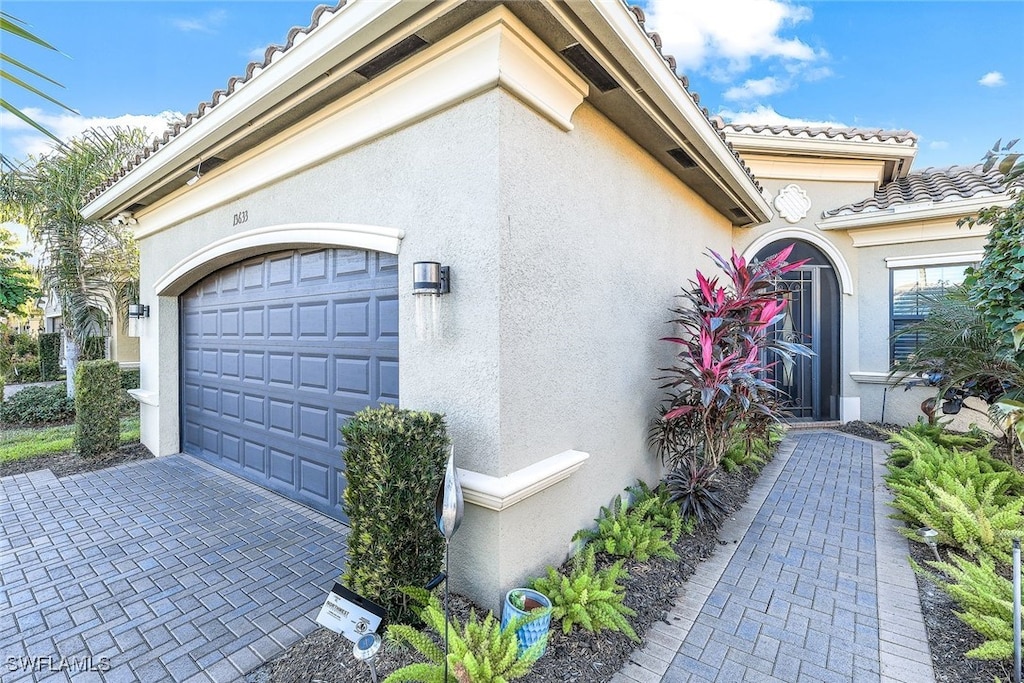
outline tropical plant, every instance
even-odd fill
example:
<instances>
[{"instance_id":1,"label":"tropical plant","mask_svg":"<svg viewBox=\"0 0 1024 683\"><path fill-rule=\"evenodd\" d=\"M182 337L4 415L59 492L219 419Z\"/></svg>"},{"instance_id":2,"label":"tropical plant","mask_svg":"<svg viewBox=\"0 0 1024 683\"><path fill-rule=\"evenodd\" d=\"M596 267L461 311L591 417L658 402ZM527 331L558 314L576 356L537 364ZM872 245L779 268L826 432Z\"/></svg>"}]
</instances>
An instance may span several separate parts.
<instances>
[{"instance_id":1,"label":"tropical plant","mask_svg":"<svg viewBox=\"0 0 1024 683\"><path fill-rule=\"evenodd\" d=\"M785 304L775 286L780 277L806 262L785 263L791 251L791 246L764 261L750 263L735 253L728 260L712 251L709 255L725 274L728 284L720 286L718 278L709 279L699 272L681 296L685 304L672 310L679 335L663 338L679 347L674 366L664 369L662 388L668 389L669 393L650 432L650 444L665 463L676 466L692 460L716 470L728 447L733 425L753 414L774 417L776 389L764 377L770 355L784 359L811 354L806 346L768 335L771 326L783 317ZM684 420L679 430L669 424L677 420Z\"/></svg>"},{"instance_id":2,"label":"tropical plant","mask_svg":"<svg viewBox=\"0 0 1024 683\"><path fill-rule=\"evenodd\" d=\"M928 561L929 565L949 577L949 582L915 564L914 570L929 579L956 601L961 609L954 614L983 637L983 644L967 652L966 657L988 660L1008 659L1013 656L1013 589L1012 582L998 573L995 564L990 558L980 557L976 563L957 555L951 555L951 562Z\"/></svg>"},{"instance_id":3,"label":"tropical plant","mask_svg":"<svg viewBox=\"0 0 1024 683\"><path fill-rule=\"evenodd\" d=\"M747 468L757 472L770 458L774 448L781 440L785 433L782 427L777 423L760 420L747 420L736 425L733 429L732 439L722 460L722 468L729 473L742 468Z\"/></svg>"},{"instance_id":4,"label":"tropical plant","mask_svg":"<svg viewBox=\"0 0 1024 683\"><path fill-rule=\"evenodd\" d=\"M672 549L671 544L678 540L682 530L682 519L678 512L674 518L662 517L672 528L664 529L652 519L662 511L663 504L659 496L651 496L631 506L617 494L610 507L601 507L596 530L584 529L577 531L572 539L593 542L609 555L630 558L643 562L654 556L678 561L678 556Z\"/></svg>"},{"instance_id":5,"label":"tropical plant","mask_svg":"<svg viewBox=\"0 0 1024 683\"><path fill-rule=\"evenodd\" d=\"M520 653L517 631L542 615L540 611L512 619L503 631L499 620L489 612L481 622L472 610L469 620L463 628L454 621L447 621L438 597L416 588L403 588L404 592L411 598L421 620L443 639L447 631L449 649L446 668L445 654L437 642L427 634L408 625L394 624L388 626L387 635L396 641L407 643L429 660L401 667L386 678L385 683L419 682L424 683L502 683L526 676L547 645L545 637ZM444 680L447 669L448 681Z\"/></svg>"},{"instance_id":6,"label":"tropical plant","mask_svg":"<svg viewBox=\"0 0 1024 683\"><path fill-rule=\"evenodd\" d=\"M108 130L92 129L58 147L49 155L31 159L25 164L4 173L0 186L0 219L16 221L28 227L34 241L42 247L45 255L40 268L43 289L54 294L60 304L65 336L68 394L74 395L74 373L81 347L91 335L104 334L114 312L119 312L121 321L126 321L128 303L138 298L138 252L128 227L108 222L86 219L79 213L87 193L117 171L145 143L146 133L140 129L113 128Z\"/></svg>"},{"instance_id":7,"label":"tropical plant","mask_svg":"<svg viewBox=\"0 0 1024 683\"><path fill-rule=\"evenodd\" d=\"M12 66L58 87L64 86L4 52L0 54L0 78L8 81L15 86L34 94L72 113L77 114L74 110L22 79L8 68ZM48 50L59 51L55 47L26 29L23 21L6 12L0 11L0 33L23 39ZM4 98L0 98L0 108L7 111L56 142L60 143L59 138L31 117ZM6 167L11 165L10 161L4 157L0 159L0 165Z\"/></svg>"},{"instance_id":8,"label":"tropical plant","mask_svg":"<svg viewBox=\"0 0 1024 683\"><path fill-rule=\"evenodd\" d=\"M651 488L642 480L638 479L636 484L627 488L631 498L631 504L638 507L644 506L646 510L645 518L656 527L665 531L671 543L675 542L681 534L692 535L695 525L695 518L682 516L679 505L672 502L668 492L663 486L659 486L657 490ZM651 498L656 499L653 503L646 503Z\"/></svg>"},{"instance_id":9,"label":"tropical plant","mask_svg":"<svg viewBox=\"0 0 1024 683\"><path fill-rule=\"evenodd\" d=\"M700 524L716 523L725 517L727 510L718 485L718 470L708 465L700 465L694 460L674 468L665 476L663 483L669 494L669 500L679 504L681 513L684 517L695 517Z\"/></svg>"},{"instance_id":10,"label":"tropical plant","mask_svg":"<svg viewBox=\"0 0 1024 683\"><path fill-rule=\"evenodd\" d=\"M7 228L0 227L0 314L11 314L17 312L23 305L39 295L40 291L34 274L25 259L29 254L15 250L16 241L14 236Z\"/></svg>"},{"instance_id":11,"label":"tropical plant","mask_svg":"<svg viewBox=\"0 0 1024 683\"><path fill-rule=\"evenodd\" d=\"M640 640L626 617L635 616L635 612L623 604L626 588L618 582L630 577L622 566L624 560L618 560L612 565L596 571L596 553L593 546L588 546L574 557L569 574L563 574L553 567L548 567L546 577L534 579L530 587L546 595L552 602L552 618L561 621L563 632L567 634L577 625L590 632L609 630L623 633L636 643Z\"/></svg>"},{"instance_id":12,"label":"tropical plant","mask_svg":"<svg viewBox=\"0 0 1024 683\"><path fill-rule=\"evenodd\" d=\"M1024 477L1010 465L995 458L990 454L994 443L990 442L976 448L961 449L955 446L945 446L910 429L904 429L890 437L889 443L894 444L887 463L889 473L886 477L887 483L897 483L925 489L930 480L948 488L946 481L954 481L964 484L971 482L980 487L986 487L993 481L997 482L996 494L1001 502L1006 498L1024 494Z\"/></svg>"}]
</instances>

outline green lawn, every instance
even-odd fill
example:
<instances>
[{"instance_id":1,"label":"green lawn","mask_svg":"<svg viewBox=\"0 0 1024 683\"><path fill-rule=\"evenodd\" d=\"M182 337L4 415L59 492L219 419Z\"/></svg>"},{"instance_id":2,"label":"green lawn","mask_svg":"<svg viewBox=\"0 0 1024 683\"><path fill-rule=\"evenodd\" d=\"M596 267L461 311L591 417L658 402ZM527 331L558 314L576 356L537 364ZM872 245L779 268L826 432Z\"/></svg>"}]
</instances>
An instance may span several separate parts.
<instances>
[{"instance_id":1,"label":"green lawn","mask_svg":"<svg viewBox=\"0 0 1024 683\"><path fill-rule=\"evenodd\" d=\"M7 429L0 431L0 464L53 453L72 450L74 438L74 424L48 427L15 429ZM121 418L120 440L123 444L138 441L140 437L139 417Z\"/></svg>"}]
</instances>

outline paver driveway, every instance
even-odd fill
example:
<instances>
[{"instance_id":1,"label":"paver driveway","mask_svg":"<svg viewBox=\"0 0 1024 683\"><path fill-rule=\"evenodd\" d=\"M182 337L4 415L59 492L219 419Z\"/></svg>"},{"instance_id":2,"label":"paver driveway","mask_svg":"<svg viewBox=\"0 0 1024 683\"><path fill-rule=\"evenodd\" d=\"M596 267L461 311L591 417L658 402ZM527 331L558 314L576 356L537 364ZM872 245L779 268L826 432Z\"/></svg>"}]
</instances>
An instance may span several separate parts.
<instances>
[{"instance_id":1,"label":"paver driveway","mask_svg":"<svg viewBox=\"0 0 1024 683\"><path fill-rule=\"evenodd\" d=\"M315 629L314 619L325 594L344 561L346 526L187 456L176 455L58 479L47 470L0 479L0 680L149 681L232 681ZM106 672L74 671L90 663Z\"/></svg>"}]
</instances>

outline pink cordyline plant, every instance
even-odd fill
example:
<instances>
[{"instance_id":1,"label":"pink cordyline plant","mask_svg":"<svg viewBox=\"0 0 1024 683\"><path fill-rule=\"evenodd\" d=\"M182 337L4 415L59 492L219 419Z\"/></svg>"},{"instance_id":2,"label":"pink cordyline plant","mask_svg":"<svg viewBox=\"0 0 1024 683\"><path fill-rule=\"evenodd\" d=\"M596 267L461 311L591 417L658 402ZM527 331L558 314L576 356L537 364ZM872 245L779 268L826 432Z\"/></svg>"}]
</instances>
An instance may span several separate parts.
<instances>
[{"instance_id":1,"label":"pink cordyline plant","mask_svg":"<svg viewBox=\"0 0 1024 683\"><path fill-rule=\"evenodd\" d=\"M713 251L708 254L724 273L727 284L721 285L717 277L709 279L700 272L681 296L686 305L671 309L681 334L663 339L679 346L675 362L662 378L669 395L660 410L661 416L652 427L651 442L665 463L675 466L698 463L712 473L717 469L729 445L730 431L738 423L753 417L777 419L776 388L765 380L766 371L775 363L767 360L768 353L781 357L811 354L805 345L770 338L769 329L783 317L785 304L776 285L782 275L800 267L806 260L787 263L792 245L762 262L749 262L734 251L728 260Z\"/></svg>"}]
</instances>

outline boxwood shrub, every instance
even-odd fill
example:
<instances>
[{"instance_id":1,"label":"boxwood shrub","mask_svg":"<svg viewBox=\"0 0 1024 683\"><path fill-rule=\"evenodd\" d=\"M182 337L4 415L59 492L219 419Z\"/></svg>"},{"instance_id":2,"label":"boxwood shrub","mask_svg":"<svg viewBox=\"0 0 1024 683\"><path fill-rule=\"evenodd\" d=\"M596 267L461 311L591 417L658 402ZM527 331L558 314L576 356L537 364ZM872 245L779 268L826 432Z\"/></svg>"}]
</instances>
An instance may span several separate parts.
<instances>
[{"instance_id":1,"label":"boxwood shrub","mask_svg":"<svg viewBox=\"0 0 1024 683\"><path fill-rule=\"evenodd\" d=\"M45 381L55 380L61 375L60 362L61 333L43 333L38 336L38 354L41 379Z\"/></svg>"},{"instance_id":2,"label":"boxwood shrub","mask_svg":"<svg viewBox=\"0 0 1024 683\"><path fill-rule=\"evenodd\" d=\"M67 398L66 387L63 383L51 386L34 386L25 388L4 401L0 406L0 422L7 426L19 425L26 426L67 423L75 417L74 403Z\"/></svg>"},{"instance_id":3,"label":"boxwood shrub","mask_svg":"<svg viewBox=\"0 0 1024 683\"><path fill-rule=\"evenodd\" d=\"M137 367L136 368L122 369L120 374L121 396L120 415L134 415L139 413L139 402L133 397L127 393L129 389L136 389L140 387L140 371Z\"/></svg>"},{"instance_id":4,"label":"boxwood shrub","mask_svg":"<svg viewBox=\"0 0 1024 683\"><path fill-rule=\"evenodd\" d=\"M348 564L343 580L352 590L386 607L391 621L410 623L416 621L401 587L423 585L439 572L443 557L443 540L435 526L433 505L435 494L443 476L449 442L443 416L435 413L401 410L391 405L361 410L341 428L347 447L343 454L348 482L344 493L343 508L349 519Z\"/></svg>"},{"instance_id":5,"label":"boxwood shrub","mask_svg":"<svg viewBox=\"0 0 1024 683\"><path fill-rule=\"evenodd\" d=\"M89 457L115 450L119 444L119 419L121 399L120 370L117 362L109 360L80 361L75 373L75 402L76 416L75 442L79 455Z\"/></svg>"},{"instance_id":6,"label":"boxwood shrub","mask_svg":"<svg viewBox=\"0 0 1024 683\"><path fill-rule=\"evenodd\" d=\"M89 336L86 341L80 352L80 360L88 361L105 359L106 355L106 336Z\"/></svg>"}]
</instances>

